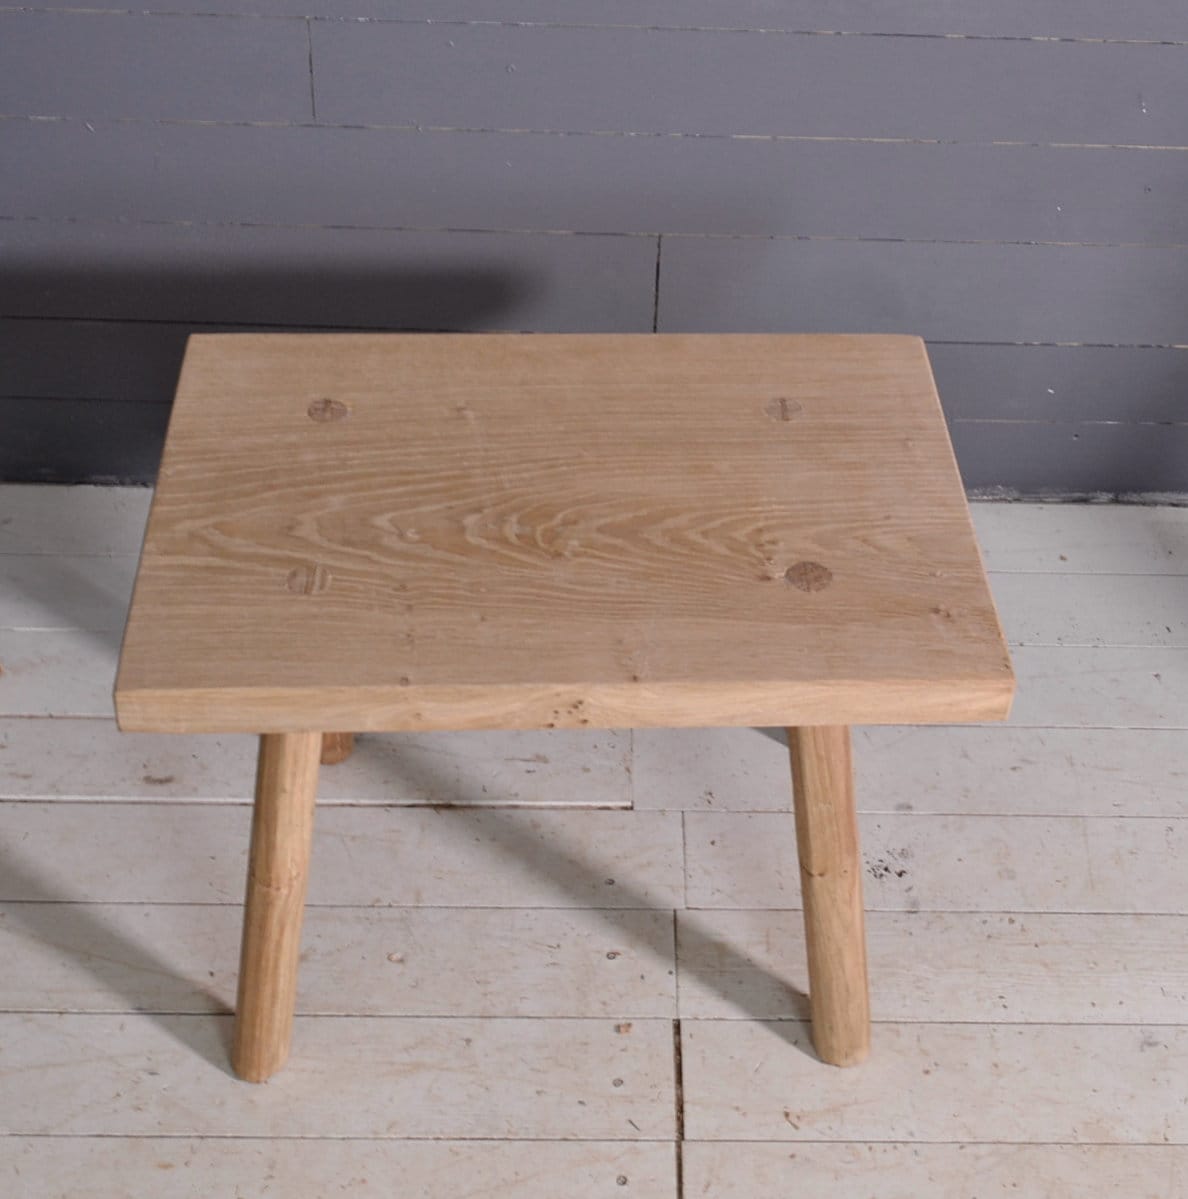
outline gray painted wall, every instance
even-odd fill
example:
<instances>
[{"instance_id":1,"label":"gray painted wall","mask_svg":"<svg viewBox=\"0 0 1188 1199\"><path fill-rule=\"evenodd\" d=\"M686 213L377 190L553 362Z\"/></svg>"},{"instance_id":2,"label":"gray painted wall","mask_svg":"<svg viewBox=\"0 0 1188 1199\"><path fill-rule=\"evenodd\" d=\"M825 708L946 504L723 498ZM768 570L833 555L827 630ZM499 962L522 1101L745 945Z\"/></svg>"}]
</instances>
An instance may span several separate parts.
<instances>
[{"instance_id":1,"label":"gray painted wall","mask_svg":"<svg viewBox=\"0 0 1188 1199\"><path fill-rule=\"evenodd\" d=\"M804 0L153 0L154 13L76 11L77 0L0 11L0 478L152 480L186 334L212 328L903 331L927 336L967 485L1036 494L1188 492L1188 7L1183 0Z\"/></svg>"}]
</instances>

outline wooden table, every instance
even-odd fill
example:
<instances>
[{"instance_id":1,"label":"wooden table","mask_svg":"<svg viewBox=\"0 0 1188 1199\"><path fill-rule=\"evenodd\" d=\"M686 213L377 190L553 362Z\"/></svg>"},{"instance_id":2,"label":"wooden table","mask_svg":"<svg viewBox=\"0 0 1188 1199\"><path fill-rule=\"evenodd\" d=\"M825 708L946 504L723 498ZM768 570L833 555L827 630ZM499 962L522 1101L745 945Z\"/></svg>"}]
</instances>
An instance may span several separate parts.
<instances>
[{"instance_id":1,"label":"wooden table","mask_svg":"<svg viewBox=\"0 0 1188 1199\"><path fill-rule=\"evenodd\" d=\"M859 855L850 763L850 724L994 721L1008 714L1014 682L922 341L902 335L196 335L188 346L141 559L115 693L119 726L132 731L261 733L232 1064L244 1079L265 1080L288 1056L319 760L343 757L350 731L743 725L788 726L808 951L814 1043L824 1061L852 1065L868 1053L869 1019Z\"/></svg>"}]
</instances>

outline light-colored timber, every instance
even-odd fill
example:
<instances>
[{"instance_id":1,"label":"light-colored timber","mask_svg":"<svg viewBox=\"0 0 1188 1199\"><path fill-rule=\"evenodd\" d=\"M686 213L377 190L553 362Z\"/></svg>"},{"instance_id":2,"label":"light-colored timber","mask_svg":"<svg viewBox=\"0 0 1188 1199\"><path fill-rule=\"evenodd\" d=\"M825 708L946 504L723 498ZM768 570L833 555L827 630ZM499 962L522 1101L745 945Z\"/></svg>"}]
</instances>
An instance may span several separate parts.
<instances>
[{"instance_id":1,"label":"light-colored timber","mask_svg":"<svg viewBox=\"0 0 1188 1199\"><path fill-rule=\"evenodd\" d=\"M790 732L816 1048L827 1063L856 1064L869 1050L869 1017L849 725L1004 719L1015 683L922 341L904 336L520 336L244 334L195 336L187 351L137 575L115 690L117 719L124 730L262 733L233 1063L239 1075L259 1082L280 1067L288 1052L318 761L342 761L353 735L323 731L785 724Z\"/></svg>"},{"instance_id":2,"label":"light-colored timber","mask_svg":"<svg viewBox=\"0 0 1188 1199\"><path fill-rule=\"evenodd\" d=\"M837 335L484 335L221 334L193 336L187 350L125 638L115 703L122 728L151 731L427 730L477 728L855 724L991 720L1007 715L1014 682L923 345L917 337Z\"/></svg>"},{"instance_id":3,"label":"light-colored timber","mask_svg":"<svg viewBox=\"0 0 1188 1199\"><path fill-rule=\"evenodd\" d=\"M870 1018L859 840L854 799L850 730L845 726L788 729L793 783L797 843L803 901L814 1046L823 1061L840 1066L857 1065L868 1056L870 1045Z\"/></svg>"},{"instance_id":4,"label":"light-colored timber","mask_svg":"<svg viewBox=\"0 0 1188 1199\"><path fill-rule=\"evenodd\" d=\"M294 1012L301 931L311 845L321 738L317 733L270 734L261 736L244 917L232 1062L236 1074L248 1081L262 1082L282 1066L288 1056Z\"/></svg>"},{"instance_id":5,"label":"light-colored timber","mask_svg":"<svg viewBox=\"0 0 1188 1199\"><path fill-rule=\"evenodd\" d=\"M324 733L322 740L320 761L322 765L336 765L345 761L352 754L354 747L354 733Z\"/></svg>"}]
</instances>

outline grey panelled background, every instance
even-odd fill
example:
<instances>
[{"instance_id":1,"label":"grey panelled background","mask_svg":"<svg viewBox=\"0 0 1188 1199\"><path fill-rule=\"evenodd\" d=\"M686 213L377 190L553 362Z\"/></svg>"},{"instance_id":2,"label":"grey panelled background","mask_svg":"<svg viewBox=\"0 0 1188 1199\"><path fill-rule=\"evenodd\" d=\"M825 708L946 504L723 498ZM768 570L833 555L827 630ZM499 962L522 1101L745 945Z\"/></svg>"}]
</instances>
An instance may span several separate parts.
<instances>
[{"instance_id":1,"label":"grey panelled background","mask_svg":"<svg viewBox=\"0 0 1188 1199\"><path fill-rule=\"evenodd\" d=\"M968 487L1029 495L1188 493L1188 2L1171 0L403 0L150 0L154 13L78 10L78 0L32 0L36 7L0 9L0 479L151 481L185 339L196 328L915 331L927 337Z\"/></svg>"}]
</instances>

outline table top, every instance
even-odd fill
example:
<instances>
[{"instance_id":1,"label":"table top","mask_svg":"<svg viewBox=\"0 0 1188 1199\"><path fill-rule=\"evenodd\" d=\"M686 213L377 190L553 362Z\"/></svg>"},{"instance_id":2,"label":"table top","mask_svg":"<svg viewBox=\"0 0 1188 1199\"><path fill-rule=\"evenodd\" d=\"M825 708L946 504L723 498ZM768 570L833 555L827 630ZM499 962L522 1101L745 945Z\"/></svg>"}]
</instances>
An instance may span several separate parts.
<instances>
[{"instance_id":1,"label":"table top","mask_svg":"<svg viewBox=\"0 0 1188 1199\"><path fill-rule=\"evenodd\" d=\"M121 728L163 731L252 731L918 723L1003 719L1015 685L922 341L915 337L872 335L217 334L192 337L187 348L123 645L115 702Z\"/></svg>"}]
</instances>

